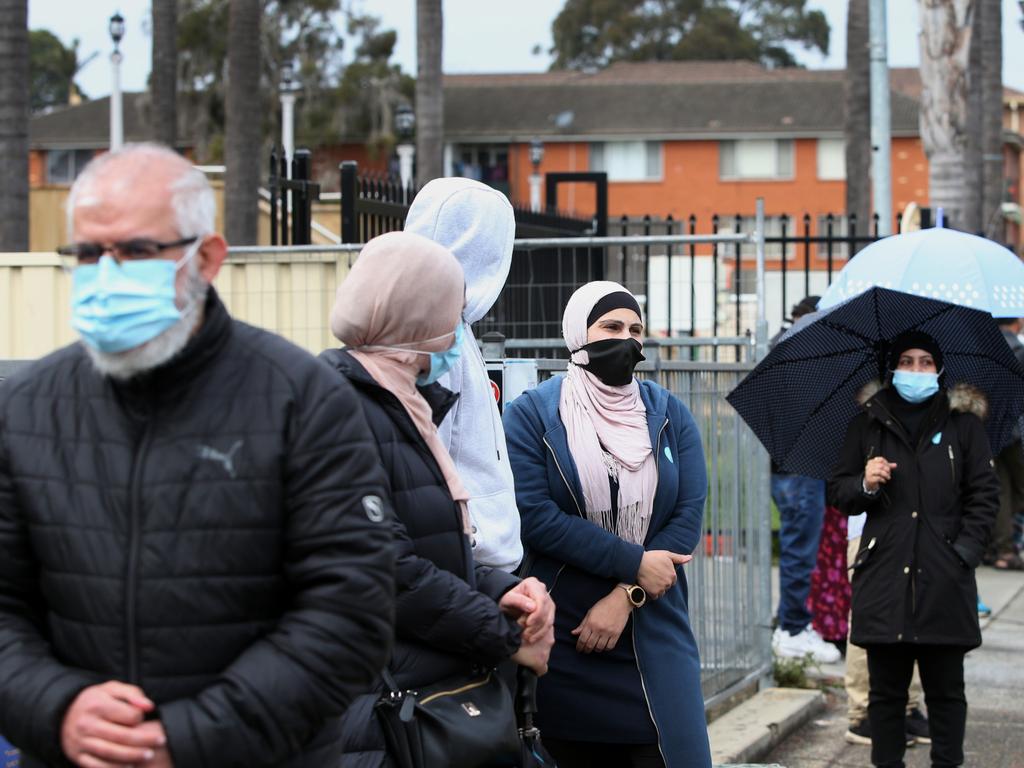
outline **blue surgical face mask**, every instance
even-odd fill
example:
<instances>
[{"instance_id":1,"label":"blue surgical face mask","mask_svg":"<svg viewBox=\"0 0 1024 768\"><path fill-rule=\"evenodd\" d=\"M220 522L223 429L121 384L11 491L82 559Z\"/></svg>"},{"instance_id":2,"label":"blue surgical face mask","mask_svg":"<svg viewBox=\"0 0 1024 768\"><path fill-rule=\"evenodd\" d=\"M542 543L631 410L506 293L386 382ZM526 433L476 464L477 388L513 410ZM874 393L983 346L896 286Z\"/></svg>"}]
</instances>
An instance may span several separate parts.
<instances>
[{"instance_id":1,"label":"blue surgical face mask","mask_svg":"<svg viewBox=\"0 0 1024 768\"><path fill-rule=\"evenodd\" d=\"M461 346L463 338L463 324L461 320L454 332L454 340L452 346L442 352L430 352L430 366L427 372L417 377L417 384L422 387L434 383L443 375L449 371L461 354Z\"/></svg>"},{"instance_id":2,"label":"blue surgical face mask","mask_svg":"<svg viewBox=\"0 0 1024 768\"><path fill-rule=\"evenodd\" d=\"M937 393L939 389L938 379L939 373L928 373L897 370L893 374L893 385L902 398L911 403L922 403Z\"/></svg>"},{"instance_id":3,"label":"blue surgical face mask","mask_svg":"<svg viewBox=\"0 0 1024 768\"><path fill-rule=\"evenodd\" d=\"M194 257L201 244L201 239L196 241L179 261L154 258L119 263L109 255L103 255L96 264L79 265L72 273L72 324L85 343L104 353L117 353L136 348L155 338L182 319L182 312L176 305L176 275L179 269Z\"/></svg>"}]
</instances>

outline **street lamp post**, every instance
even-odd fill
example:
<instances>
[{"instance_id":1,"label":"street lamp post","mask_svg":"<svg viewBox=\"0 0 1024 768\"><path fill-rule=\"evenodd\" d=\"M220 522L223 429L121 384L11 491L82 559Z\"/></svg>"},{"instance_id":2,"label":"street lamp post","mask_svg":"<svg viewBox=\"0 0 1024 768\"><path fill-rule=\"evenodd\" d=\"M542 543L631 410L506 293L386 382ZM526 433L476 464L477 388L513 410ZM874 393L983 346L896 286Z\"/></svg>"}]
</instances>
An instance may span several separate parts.
<instances>
[{"instance_id":1,"label":"street lamp post","mask_svg":"<svg viewBox=\"0 0 1024 768\"><path fill-rule=\"evenodd\" d=\"M296 88L293 82L294 74L291 66L286 64L281 69L280 97L282 113L281 132L281 140L286 162L286 172L287 178L292 178L291 163L294 153L294 107L296 100Z\"/></svg>"},{"instance_id":2,"label":"street lamp post","mask_svg":"<svg viewBox=\"0 0 1024 768\"><path fill-rule=\"evenodd\" d=\"M544 156L544 146L542 141L538 138L534 138L530 144L530 158L532 165L532 172L529 178L530 196L530 207L532 212L539 212L541 209L541 191L542 177L539 171L539 168Z\"/></svg>"},{"instance_id":3,"label":"street lamp post","mask_svg":"<svg viewBox=\"0 0 1024 768\"><path fill-rule=\"evenodd\" d=\"M398 142L396 149L399 159L399 172L403 189L407 189L412 186L415 152L415 146L413 142L415 127L415 115L412 109L406 104L402 104L396 111L394 121Z\"/></svg>"},{"instance_id":4,"label":"street lamp post","mask_svg":"<svg viewBox=\"0 0 1024 768\"><path fill-rule=\"evenodd\" d=\"M110 151L117 151L123 144L123 127L122 96L120 80L120 66L122 58L119 48L119 44L125 34L125 24L124 19L118 11L109 20L109 34L114 44L114 48L110 58L112 67L112 87L110 99Z\"/></svg>"}]
</instances>

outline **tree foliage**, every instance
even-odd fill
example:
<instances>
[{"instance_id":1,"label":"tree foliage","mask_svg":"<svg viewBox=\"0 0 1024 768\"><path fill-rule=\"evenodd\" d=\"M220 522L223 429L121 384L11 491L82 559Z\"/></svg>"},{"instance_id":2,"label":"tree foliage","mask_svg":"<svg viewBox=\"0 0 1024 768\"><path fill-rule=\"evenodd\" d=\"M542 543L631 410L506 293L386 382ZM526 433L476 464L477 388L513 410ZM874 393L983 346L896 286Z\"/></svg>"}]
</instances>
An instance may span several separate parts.
<instances>
[{"instance_id":1,"label":"tree foliage","mask_svg":"<svg viewBox=\"0 0 1024 768\"><path fill-rule=\"evenodd\" d=\"M84 96L73 82L78 69L78 39L74 40L70 46L66 46L53 34L47 30L40 29L29 32L30 105L33 112L40 112L50 108L67 105L74 89L80 98Z\"/></svg>"},{"instance_id":2,"label":"tree foliage","mask_svg":"<svg viewBox=\"0 0 1024 768\"><path fill-rule=\"evenodd\" d=\"M380 30L379 20L359 12L357 5L341 0L262 0L260 89L256 97L261 101L262 132L265 142L275 139L279 131L279 93L283 65L291 65L299 91L295 117L295 146L314 146L336 142L344 135L370 136L370 144L389 144L390 108L401 93L411 93L411 80L402 76L397 66L388 65L396 39L394 31ZM228 0L179 0L179 68L181 107L199 137L198 155L201 160L211 162L222 159L227 51ZM346 58L346 37L355 39L354 52ZM382 117L383 104L387 104L387 114Z\"/></svg>"},{"instance_id":3,"label":"tree foliage","mask_svg":"<svg viewBox=\"0 0 1024 768\"><path fill-rule=\"evenodd\" d=\"M552 25L555 58L552 69L600 69L616 61L687 60L753 60L772 66L795 66L797 62L789 50L794 44L828 53L830 29L823 11L806 9L807 0L568 0Z\"/></svg>"}]
</instances>

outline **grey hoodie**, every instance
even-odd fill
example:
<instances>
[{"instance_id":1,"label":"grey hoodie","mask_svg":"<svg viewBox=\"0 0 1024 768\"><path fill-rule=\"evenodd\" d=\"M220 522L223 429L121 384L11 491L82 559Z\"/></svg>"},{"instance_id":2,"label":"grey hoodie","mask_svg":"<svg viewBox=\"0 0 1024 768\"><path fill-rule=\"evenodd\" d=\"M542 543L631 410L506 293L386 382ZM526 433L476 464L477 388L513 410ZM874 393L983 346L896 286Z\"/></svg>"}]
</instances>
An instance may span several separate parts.
<instances>
[{"instance_id":1,"label":"grey hoodie","mask_svg":"<svg viewBox=\"0 0 1024 768\"><path fill-rule=\"evenodd\" d=\"M482 319L500 295L511 265L515 225L513 209L504 194L482 183L462 178L433 179L418 193L409 210L404 230L424 236L448 248L463 266L466 283L465 325L461 356L448 373L440 379L440 383L461 396L438 430L469 493L474 557L479 563L509 571L515 570L523 556L519 517L503 428L482 356L469 324Z\"/></svg>"}]
</instances>

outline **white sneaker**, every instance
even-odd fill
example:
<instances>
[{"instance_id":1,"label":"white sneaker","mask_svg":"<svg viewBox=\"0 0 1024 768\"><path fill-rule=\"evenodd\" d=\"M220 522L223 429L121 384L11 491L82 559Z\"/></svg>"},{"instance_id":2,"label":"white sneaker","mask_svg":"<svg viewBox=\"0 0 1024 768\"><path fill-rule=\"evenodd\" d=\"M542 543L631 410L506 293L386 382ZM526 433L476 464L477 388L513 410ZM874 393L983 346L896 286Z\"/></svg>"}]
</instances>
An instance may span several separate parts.
<instances>
[{"instance_id":1,"label":"white sneaker","mask_svg":"<svg viewBox=\"0 0 1024 768\"><path fill-rule=\"evenodd\" d=\"M825 664L837 663L841 657L839 649L834 645L825 641L809 624L800 632L794 635L778 627L773 634L772 641L772 648L777 656L801 658L809 654L816 663Z\"/></svg>"}]
</instances>

